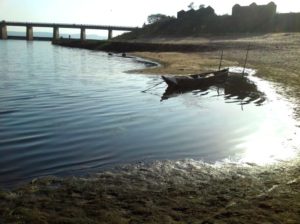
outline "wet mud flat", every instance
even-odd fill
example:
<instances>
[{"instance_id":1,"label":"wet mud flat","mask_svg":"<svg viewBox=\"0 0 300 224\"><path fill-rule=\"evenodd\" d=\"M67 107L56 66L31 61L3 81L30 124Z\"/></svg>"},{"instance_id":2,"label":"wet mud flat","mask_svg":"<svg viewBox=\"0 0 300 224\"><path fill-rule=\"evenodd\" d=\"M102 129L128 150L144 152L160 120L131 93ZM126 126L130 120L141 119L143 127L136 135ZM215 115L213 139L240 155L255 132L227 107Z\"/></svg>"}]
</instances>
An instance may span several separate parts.
<instances>
[{"instance_id":1,"label":"wet mud flat","mask_svg":"<svg viewBox=\"0 0 300 224\"><path fill-rule=\"evenodd\" d=\"M65 178L49 177L34 180L30 183L14 191L0 191L0 222L5 223L300 223L300 198L299 157L292 161L282 161L273 165L261 166L250 163L237 163L225 162L210 164L195 160L167 161L134 164L99 173L86 178L75 177Z\"/></svg>"}]
</instances>

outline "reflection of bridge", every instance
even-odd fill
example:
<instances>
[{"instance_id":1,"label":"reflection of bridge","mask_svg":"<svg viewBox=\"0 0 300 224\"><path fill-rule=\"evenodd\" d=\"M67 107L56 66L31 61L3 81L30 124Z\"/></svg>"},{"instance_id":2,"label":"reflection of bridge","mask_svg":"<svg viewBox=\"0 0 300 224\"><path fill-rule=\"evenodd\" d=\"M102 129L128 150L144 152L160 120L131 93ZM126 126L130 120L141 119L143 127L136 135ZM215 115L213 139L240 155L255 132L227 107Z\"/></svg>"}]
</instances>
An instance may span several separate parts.
<instances>
[{"instance_id":1,"label":"reflection of bridge","mask_svg":"<svg viewBox=\"0 0 300 224\"><path fill-rule=\"evenodd\" d=\"M7 26L13 26L26 27L26 39L30 41L34 39L33 32L33 27L42 27L53 28L53 40L59 39L59 28L65 28L80 29L80 39L85 41L86 37L86 29L107 30L108 30L108 39L111 39L113 30L120 31L131 31L138 28L136 27L114 26L97 25L75 24L53 23L42 23L20 22L13 22L3 21L1 22L0 23L0 39L7 39L8 37L7 30Z\"/></svg>"}]
</instances>

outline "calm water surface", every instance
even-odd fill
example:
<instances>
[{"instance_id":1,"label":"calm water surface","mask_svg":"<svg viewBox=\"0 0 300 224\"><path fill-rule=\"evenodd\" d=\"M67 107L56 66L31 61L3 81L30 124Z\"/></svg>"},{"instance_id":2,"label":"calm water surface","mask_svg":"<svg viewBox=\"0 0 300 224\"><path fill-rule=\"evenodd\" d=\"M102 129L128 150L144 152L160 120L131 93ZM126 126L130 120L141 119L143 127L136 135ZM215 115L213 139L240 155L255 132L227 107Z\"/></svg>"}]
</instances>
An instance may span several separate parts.
<instances>
[{"instance_id":1,"label":"calm water surface","mask_svg":"<svg viewBox=\"0 0 300 224\"><path fill-rule=\"evenodd\" d=\"M292 112L292 105L274 92L270 84L252 77L252 82L243 82L246 86L243 91L235 88L235 84L181 93L167 92L165 83L145 93L141 91L161 82L160 77L126 73L125 71L144 68L146 64L138 63L136 59L108 56L106 53L52 46L49 42L0 41L0 187L15 186L36 177L47 175L77 175L122 164L143 161L192 158L210 162L230 159L262 163L276 159L284 159L294 154L297 131Z\"/></svg>"}]
</instances>

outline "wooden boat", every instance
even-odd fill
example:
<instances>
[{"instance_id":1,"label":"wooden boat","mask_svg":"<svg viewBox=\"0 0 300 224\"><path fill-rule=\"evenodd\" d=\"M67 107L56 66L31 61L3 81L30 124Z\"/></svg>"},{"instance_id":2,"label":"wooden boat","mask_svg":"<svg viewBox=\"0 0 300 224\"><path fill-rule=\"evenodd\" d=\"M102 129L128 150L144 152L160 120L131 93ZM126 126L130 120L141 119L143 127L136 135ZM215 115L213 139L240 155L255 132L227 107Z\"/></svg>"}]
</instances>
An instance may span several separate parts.
<instances>
[{"instance_id":1,"label":"wooden boat","mask_svg":"<svg viewBox=\"0 0 300 224\"><path fill-rule=\"evenodd\" d=\"M221 83L225 82L228 76L229 70L230 69L225 69L221 70L212 72L208 72L199 74L183 76L162 76L162 79L167 83L169 87L178 88L186 88L197 87L215 85L213 84Z\"/></svg>"},{"instance_id":2,"label":"wooden boat","mask_svg":"<svg viewBox=\"0 0 300 224\"><path fill-rule=\"evenodd\" d=\"M230 73L224 82L213 83L212 85L187 86L183 87L169 86L168 85L165 91L161 97L161 101L186 93L190 92L194 95L203 96L207 94L209 89L213 86L216 87L210 90L216 92L218 96L223 96L227 102L235 102L242 105L247 104L253 103L258 106L262 105L266 99L265 93L261 92L258 88L256 84L241 73Z\"/></svg>"}]
</instances>

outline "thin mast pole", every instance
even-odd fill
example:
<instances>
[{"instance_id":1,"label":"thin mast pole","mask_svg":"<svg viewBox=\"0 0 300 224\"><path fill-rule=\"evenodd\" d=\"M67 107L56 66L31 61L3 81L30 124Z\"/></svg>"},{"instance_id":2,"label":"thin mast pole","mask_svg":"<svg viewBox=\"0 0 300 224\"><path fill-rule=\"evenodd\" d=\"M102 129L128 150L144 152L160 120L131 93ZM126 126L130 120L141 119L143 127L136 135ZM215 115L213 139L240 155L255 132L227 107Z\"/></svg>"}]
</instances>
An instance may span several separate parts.
<instances>
[{"instance_id":1,"label":"thin mast pole","mask_svg":"<svg viewBox=\"0 0 300 224\"><path fill-rule=\"evenodd\" d=\"M222 48L221 55L219 66L219 71L221 68L223 56L223 50Z\"/></svg>"},{"instance_id":2,"label":"thin mast pole","mask_svg":"<svg viewBox=\"0 0 300 224\"><path fill-rule=\"evenodd\" d=\"M248 55L250 47L250 43L249 42L247 49L246 58L245 59L243 71L243 76L245 71L245 70L248 58Z\"/></svg>"}]
</instances>

